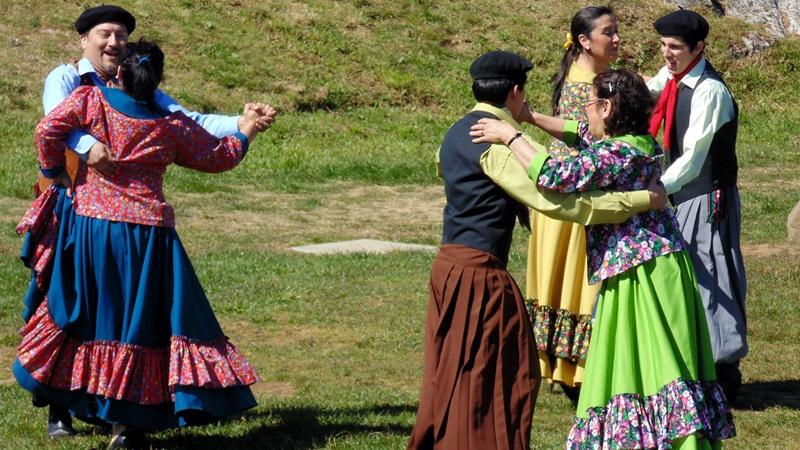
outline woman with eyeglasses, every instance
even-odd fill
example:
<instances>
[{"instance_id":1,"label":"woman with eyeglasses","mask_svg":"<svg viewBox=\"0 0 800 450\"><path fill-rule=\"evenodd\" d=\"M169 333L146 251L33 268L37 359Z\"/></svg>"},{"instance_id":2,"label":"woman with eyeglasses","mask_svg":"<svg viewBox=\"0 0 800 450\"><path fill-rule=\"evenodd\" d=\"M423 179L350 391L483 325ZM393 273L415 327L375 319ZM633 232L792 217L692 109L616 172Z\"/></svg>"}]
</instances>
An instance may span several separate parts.
<instances>
[{"instance_id":1,"label":"woman with eyeglasses","mask_svg":"<svg viewBox=\"0 0 800 450\"><path fill-rule=\"evenodd\" d=\"M566 444L568 449L601 448L640 449L660 448L703 449L718 448L720 440L735 436L731 412L717 379L704 309L693 269L672 208L642 212L620 225L594 225L586 227L590 283L601 284L595 323L575 420ZM609 70L595 76L588 100L582 104L588 123L534 113L527 114L527 120L577 150L577 154L555 157L539 152L523 139L514 139L509 147L540 188L562 192L584 191L590 189L621 190L639 189L661 170L663 151L647 130L654 102L642 78L630 70ZM473 142L508 142L518 132L508 123L482 118L472 129Z\"/></svg>"},{"instance_id":2,"label":"woman with eyeglasses","mask_svg":"<svg viewBox=\"0 0 800 450\"><path fill-rule=\"evenodd\" d=\"M571 400L576 403L583 374L592 330L591 315L599 290L599 286L588 284L586 273L586 239L583 225L550 218L536 211L531 211L532 234L529 243L526 290L537 344L542 377L560 385ZM617 59L620 39L617 28L617 21L610 7L592 6L581 9L572 18L559 71L553 78L553 90L551 103L553 115L568 119L587 120L581 105L588 99L593 78ZM553 140L549 148L551 155L569 155L572 150L561 141Z\"/></svg>"},{"instance_id":3,"label":"woman with eyeglasses","mask_svg":"<svg viewBox=\"0 0 800 450\"><path fill-rule=\"evenodd\" d=\"M275 111L267 105L254 105L244 113L240 132L218 140L182 113L162 110L153 98L163 75L164 55L157 45L141 40L128 46L117 73L121 89L81 86L39 122L35 134L40 169L55 185L38 198L18 229L36 242L32 259L37 289L44 294L24 328L13 371L21 386L83 420L114 425L110 448L149 448L144 431L211 422L257 405L249 386L257 381L257 373L240 351L225 337L175 229L175 213L163 196L163 177L171 163L205 172L221 172L239 165L256 135L274 121ZM64 141L72 131L82 129L108 145L117 170L108 175L82 165L77 172L73 197L70 179L64 170Z\"/></svg>"}]
</instances>

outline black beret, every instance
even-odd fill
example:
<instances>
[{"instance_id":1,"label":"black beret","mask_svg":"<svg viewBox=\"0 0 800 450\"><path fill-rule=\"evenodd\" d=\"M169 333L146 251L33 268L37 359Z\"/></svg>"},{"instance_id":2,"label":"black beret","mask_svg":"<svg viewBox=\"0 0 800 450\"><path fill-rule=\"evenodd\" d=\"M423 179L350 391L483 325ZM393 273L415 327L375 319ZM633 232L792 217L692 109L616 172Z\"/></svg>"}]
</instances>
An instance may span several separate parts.
<instances>
[{"instance_id":1,"label":"black beret","mask_svg":"<svg viewBox=\"0 0 800 450\"><path fill-rule=\"evenodd\" d=\"M516 80L522 78L524 74L533 68L533 64L525 58L519 55L510 52L495 50L484 54L478 57L472 64L470 68L470 74L474 80L482 79L503 78L512 80Z\"/></svg>"},{"instance_id":2,"label":"black beret","mask_svg":"<svg viewBox=\"0 0 800 450\"><path fill-rule=\"evenodd\" d=\"M707 38L709 30L709 24L701 15L693 11L681 9L668 14L656 20L653 24L656 31L662 36L676 36L693 42L704 40Z\"/></svg>"},{"instance_id":3,"label":"black beret","mask_svg":"<svg viewBox=\"0 0 800 450\"><path fill-rule=\"evenodd\" d=\"M134 31L136 23L134 16L124 9L120 7L112 5L102 5L85 10L75 22L75 28L79 34L83 34L87 32L97 25L103 23L114 22L124 24L129 35Z\"/></svg>"}]
</instances>

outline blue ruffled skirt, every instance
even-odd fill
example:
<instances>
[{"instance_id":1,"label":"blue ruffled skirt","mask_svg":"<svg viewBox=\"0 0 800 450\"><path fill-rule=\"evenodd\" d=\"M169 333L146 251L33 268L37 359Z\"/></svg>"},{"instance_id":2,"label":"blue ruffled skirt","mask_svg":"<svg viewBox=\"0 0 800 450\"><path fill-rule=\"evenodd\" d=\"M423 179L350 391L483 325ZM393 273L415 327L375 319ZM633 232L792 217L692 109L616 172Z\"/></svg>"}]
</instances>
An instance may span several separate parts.
<instances>
[{"instance_id":1,"label":"blue ruffled skirt","mask_svg":"<svg viewBox=\"0 0 800 450\"><path fill-rule=\"evenodd\" d=\"M49 200L52 211L40 215L54 218L57 226L49 239L28 230L22 252L23 261L35 270L25 300L23 337L13 369L19 384L36 395L67 408L74 415L85 420L131 425L149 429L161 429L192 424L206 423L255 406L256 402L248 386L257 381L257 375L246 359L225 337L175 229L116 222L76 215L63 189L54 189ZM50 256L47 264L34 265L36 254ZM52 242L49 252L42 249L43 242Z\"/></svg>"}]
</instances>

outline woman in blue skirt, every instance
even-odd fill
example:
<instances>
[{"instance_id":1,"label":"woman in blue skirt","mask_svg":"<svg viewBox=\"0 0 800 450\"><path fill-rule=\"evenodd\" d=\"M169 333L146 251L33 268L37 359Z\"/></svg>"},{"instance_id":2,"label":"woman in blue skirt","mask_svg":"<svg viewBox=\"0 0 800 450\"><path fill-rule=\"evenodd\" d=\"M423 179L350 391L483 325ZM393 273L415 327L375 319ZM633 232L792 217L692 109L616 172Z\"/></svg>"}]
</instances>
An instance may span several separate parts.
<instances>
[{"instance_id":1,"label":"woman in blue skirt","mask_svg":"<svg viewBox=\"0 0 800 450\"><path fill-rule=\"evenodd\" d=\"M158 107L153 98L163 73L163 53L156 45L143 41L129 46L117 74L121 89L87 86L78 88L36 126L36 138L41 173L54 180L54 187L39 197L17 230L27 233L22 257L34 272L23 315L26 321L13 371L20 385L38 397L64 408L83 420L113 424L112 448L139 448L147 446L144 431L209 422L257 405L248 386L258 381L253 367L223 333L176 232L173 208L164 199L162 185L167 166L172 163L210 173L232 169L244 158L251 140L274 120L275 110L263 104L246 110L240 133L218 140L180 112L171 113ZM108 146L119 170L109 176L82 165L76 177L74 192L64 169L64 139L73 131L83 129Z\"/></svg>"}]
</instances>

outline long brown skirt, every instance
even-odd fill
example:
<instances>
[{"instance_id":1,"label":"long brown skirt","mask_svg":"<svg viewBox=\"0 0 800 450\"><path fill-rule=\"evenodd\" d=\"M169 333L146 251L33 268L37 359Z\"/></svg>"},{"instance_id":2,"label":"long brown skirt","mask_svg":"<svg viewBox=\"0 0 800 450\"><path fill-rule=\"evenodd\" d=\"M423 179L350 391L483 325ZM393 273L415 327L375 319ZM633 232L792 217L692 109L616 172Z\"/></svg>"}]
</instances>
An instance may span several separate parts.
<instances>
[{"instance_id":1,"label":"long brown skirt","mask_svg":"<svg viewBox=\"0 0 800 450\"><path fill-rule=\"evenodd\" d=\"M423 381L420 402L415 426L408 444L409 449L508 450L529 448L531 425L540 378L531 326L520 290L500 260L492 255L466 246L449 244L442 246L433 264L430 279L430 296L425 331Z\"/></svg>"}]
</instances>

